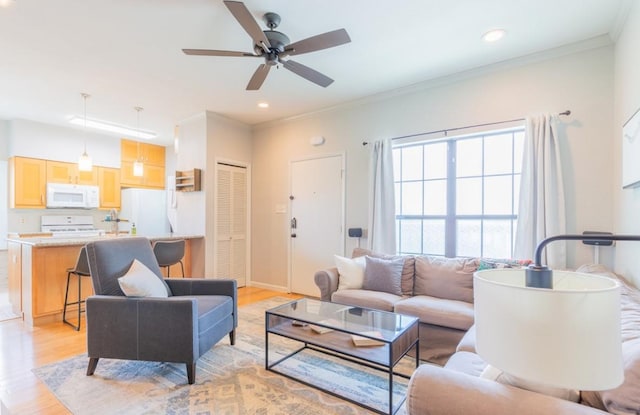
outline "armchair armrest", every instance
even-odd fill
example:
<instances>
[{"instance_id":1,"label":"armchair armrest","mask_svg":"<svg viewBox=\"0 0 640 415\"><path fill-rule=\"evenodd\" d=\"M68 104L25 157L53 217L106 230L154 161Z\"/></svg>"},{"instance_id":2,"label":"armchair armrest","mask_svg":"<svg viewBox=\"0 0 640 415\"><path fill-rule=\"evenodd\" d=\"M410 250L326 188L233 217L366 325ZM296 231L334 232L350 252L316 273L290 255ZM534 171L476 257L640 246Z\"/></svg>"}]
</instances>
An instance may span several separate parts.
<instances>
[{"instance_id":1,"label":"armchair armrest","mask_svg":"<svg viewBox=\"0 0 640 415\"><path fill-rule=\"evenodd\" d=\"M237 303L237 281L232 279L219 279L197 278L190 278L180 279L174 278L172 279L164 279L172 291L173 296L215 295L219 295L228 296L232 298L234 306L233 312L234 318L234 327L237 327L238 322Z\"/></svg>"},{"instance_id":2,"label":"armchair armrest","mask_svg":"<svg viewBox=\"0 0 640 415\"><path fill-rule=\"evenodd\" d=\"M603 415L607 413L594 408L506 385L428 364L423 364L414 372L409 383L406 402L408 415L510 415L514 414L529 415L563 414L568 413L578 415Z\"/></svg>"},{"instance_id":3,"label":"armchair armrest","mask_svg":"<svg viewBox=\"0 0 640 415\"><path fill-rule=\"evenodd\" d=\"M163 298L150 298L94 295L87 298L86 303L88 357L111 357L123 359L149 360L179 362L192 362L199 356L198 343L197 320L198 316L196 299L175 297Z\"/></svg>"},{"instance_id":4,"label":"armchair armrest","mask_svg":"<svg viewBox=\"0 0 640 415\"><path fill-rule=\"evenodd\" d=\"M334 267L319 271L315 272L314 278L315 284L319 287L322 301L331 301L331 296L338 288L339 276L337 268Z\"/></svg>"}]
</instances>

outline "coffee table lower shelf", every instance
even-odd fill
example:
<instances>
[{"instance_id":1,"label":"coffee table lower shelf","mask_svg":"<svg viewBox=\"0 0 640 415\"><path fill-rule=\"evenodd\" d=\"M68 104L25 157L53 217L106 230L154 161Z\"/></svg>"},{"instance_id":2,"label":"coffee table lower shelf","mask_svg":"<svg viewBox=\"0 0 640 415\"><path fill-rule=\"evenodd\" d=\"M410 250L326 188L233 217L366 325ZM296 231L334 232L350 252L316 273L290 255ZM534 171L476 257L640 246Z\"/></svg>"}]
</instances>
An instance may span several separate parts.
<instances>
[{"instance_id":1,"label":"coffee table lower shelf","mask_svg":"<svg viewBox=\"0 0 640 415\"><path fill-rule=\"evenodd\" d=\"M285 326L280 325L266 329L265 334L265 369L347 401L377 413L393 415L397 412L406 400L406 395L393 405L393 380L395 375L409 380L410 375L394 371L394 368L401 358L405 356L411 349L415 349L416 369L419 364L419 340L416 338L414 343L394 362L391 356L392 344L388 343L378 347L345 347L343 343L334 349L323 341L323 335L313 336L311 340L305 336L291 335L291 329L278 330ZM279 370L277 366L283 362L307 350L317 352L387 373L389 377L388 384L388 410L386 411L355 400L345 395L334 392L321 386ZM303 346L271 363L269 361L269 334L273 334L302 343ZM342 336L350 342L351 334L336 332L329 337Z\"/></svg>"}]
</instances>

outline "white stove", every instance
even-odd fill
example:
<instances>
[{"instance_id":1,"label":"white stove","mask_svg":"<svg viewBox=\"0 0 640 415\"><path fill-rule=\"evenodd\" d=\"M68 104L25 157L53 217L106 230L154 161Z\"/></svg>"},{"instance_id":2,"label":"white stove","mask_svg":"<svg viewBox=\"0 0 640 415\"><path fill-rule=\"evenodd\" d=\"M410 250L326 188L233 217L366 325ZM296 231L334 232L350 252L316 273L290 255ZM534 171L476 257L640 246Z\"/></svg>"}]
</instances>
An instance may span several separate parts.
<instances>
[{"instance_id":1,"label":"white stove","mask_svg":"<svg viewBox=\"0 0 640 415\"><path fill-rule=\"evenodd\" d=\"M104 235L104 230L94 228L92 216L78 216L46 215L41 217L41 232L51 233L53 237L63 238L82 237L92 237Z\"/></svg>"}]
</instances>

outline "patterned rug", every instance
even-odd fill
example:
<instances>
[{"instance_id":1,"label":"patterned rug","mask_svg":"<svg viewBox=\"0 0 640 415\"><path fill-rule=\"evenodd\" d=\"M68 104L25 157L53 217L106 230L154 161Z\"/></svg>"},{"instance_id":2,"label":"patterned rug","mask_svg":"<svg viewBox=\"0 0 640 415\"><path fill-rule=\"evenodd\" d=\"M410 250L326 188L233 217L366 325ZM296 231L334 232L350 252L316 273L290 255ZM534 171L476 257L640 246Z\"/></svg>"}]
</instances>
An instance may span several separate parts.
<instances>
[{"instance_id":1,"label":"patterned rug","mask_svg":"<svg viewBox=\"0 0 640 415\"><path fill-rule=\"evenodd\" d=\"M83 355L35 369L35 373L73 414L258 414L262 415L277 414L315 415L326 414L367 414L371 412L346 401L264 369L264 311L290 300L275 298L240 308L235 347L229 345L227 336L197 361L196 384L188 385L186 381L185 365L179 364L101 359L94 375L90 377L85 376L88 359ZM386 411L388 378L384 373L315 352L304 351L278 365L281 371L306 379L316 379L324 389L345 393L352 399ZM270 363L298 347L300 343L270 335ZM394 402L405 396L407 379L395 376ZM395 368L402 373L411 373L416 363L407 357ZM404 415L404 404L397 413Z\"/></svg>"}]
</instances>

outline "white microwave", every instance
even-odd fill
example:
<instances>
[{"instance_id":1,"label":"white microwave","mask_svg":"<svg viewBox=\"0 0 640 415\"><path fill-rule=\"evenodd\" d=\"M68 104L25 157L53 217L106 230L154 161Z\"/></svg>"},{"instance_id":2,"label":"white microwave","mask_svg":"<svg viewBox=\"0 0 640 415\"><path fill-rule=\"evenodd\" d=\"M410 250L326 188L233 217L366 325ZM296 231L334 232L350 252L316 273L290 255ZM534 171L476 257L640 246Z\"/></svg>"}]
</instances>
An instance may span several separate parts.
<instances>
[{"instance_id":1,"label":"white microwave","mask_svg":"<svg viewBox=\"0 0 640 415\"><path fill-rule=\"evenodd\" d=\"M99 207L99 186L51 183L50 183L47 186L47 208L82 208L87 209Z\"/></svg>"}]
</instances>

